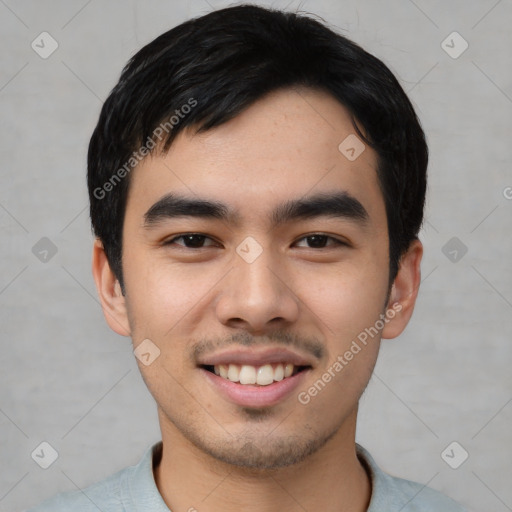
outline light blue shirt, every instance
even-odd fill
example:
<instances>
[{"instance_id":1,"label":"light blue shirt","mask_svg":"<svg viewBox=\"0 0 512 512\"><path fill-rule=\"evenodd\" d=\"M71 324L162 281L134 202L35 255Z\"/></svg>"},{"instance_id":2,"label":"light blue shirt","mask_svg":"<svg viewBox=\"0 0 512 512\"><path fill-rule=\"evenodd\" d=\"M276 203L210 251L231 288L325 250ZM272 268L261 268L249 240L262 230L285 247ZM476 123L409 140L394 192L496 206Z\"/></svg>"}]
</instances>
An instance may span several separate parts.
<instances>
[{"instance_id":1,"label":"light blue shirt","mask_svg":"<svg viewBox=\"0 0 512 512\"><path fill-rule=\"evenodd\" d=\"M171 512L163 500L154 481L153 470L153 455L161 449L161 441L148 448L139 464L124 469L111 476L80 491L73 491L58 494L27 512ZM366 468L371 479L372 485L371 501L367 512L467 512L464 508L449 498L434 490L418 483L394 477L383 472L377 465L367 450L356 443L358 457ZM197 511L201 508L197 503Z\"/></svg>"}]
</instances>

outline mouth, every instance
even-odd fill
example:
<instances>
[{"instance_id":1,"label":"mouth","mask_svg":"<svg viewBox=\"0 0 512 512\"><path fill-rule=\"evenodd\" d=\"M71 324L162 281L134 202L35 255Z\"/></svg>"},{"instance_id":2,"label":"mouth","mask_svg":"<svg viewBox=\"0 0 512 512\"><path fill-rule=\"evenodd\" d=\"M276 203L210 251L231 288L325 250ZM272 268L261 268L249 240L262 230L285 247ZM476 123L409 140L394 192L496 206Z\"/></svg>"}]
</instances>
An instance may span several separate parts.
<instances>
[{"instance_id":1,"label":"mouth","mask_svg":"<svg viewBox=\"0 0 512 512\"><path fill-rule=\"evenodd\" d=\"M230 403L240 406L262 408L274 406L289 398L295 390L305 382L306 376L315 368L316 360L308 355L282 347L264 348L252 347L248 349L244 347L238 347L201 357L196 363L207 385L215 394Z\"/></svg>"},{"instance_id":2,"label":"mouth","mask_svg":"<svg viewBox=\"0 0 512 512\"><path fill-rule=\"evenodd\" d=\"M284 363L268 363L256 365L240 364L235 363L212 365L202 365L198 367L207 385L216 395L230 403L240 407L261 409L276 406L292 396L294 392L305 386L305 380L312 369L311 365L297 365Z\"/></svg>"},{"instance_id":3,"label":"mouth","mask_svg":"<svg viewBox=\"0 0 512 512\"><path fill-rule=\"evenodd\" d=\"M287 362L281 363L268 363L256 366L245 364L242 365L233 363L213 365L200 365L203 369L225 380L245 386L268 386L276 382L280 382L296 375L306 370L311 369L311 365L297 365Z\"/></svg>"}]
</instances>

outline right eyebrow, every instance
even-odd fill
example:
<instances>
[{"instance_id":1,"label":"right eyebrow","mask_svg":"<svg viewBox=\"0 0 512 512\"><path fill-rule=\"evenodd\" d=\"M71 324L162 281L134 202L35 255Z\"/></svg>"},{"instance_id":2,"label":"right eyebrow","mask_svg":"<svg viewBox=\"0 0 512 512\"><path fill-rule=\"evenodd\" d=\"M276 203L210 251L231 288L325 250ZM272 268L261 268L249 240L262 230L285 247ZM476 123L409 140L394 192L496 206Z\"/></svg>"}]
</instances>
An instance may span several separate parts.
<instances>
[{"instance_id":1,"label":"right eyebrow","mask_svg":"<svg viewBox=\"0 0 512 512\"><path fill-rule=\"evenodd\" d=\"M196 217L231 221L235 221L235 215L227 206L222 203L206 199L198 199L186 197L171 193L164 196L151 206L144 216L144 226L150 227L163 221L177 217Z\"/></svg>"}]
</instances>

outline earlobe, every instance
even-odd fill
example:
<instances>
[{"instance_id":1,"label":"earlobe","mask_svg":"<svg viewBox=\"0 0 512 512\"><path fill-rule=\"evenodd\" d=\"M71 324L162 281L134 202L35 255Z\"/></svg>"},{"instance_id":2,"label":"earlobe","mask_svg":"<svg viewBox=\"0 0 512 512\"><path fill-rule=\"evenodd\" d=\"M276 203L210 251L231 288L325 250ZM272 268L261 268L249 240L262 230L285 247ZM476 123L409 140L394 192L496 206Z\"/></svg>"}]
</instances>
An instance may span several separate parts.
<instances>
[{"instance_id":1,"label":"earlobe","mask_svg":"<svg viewBox=\"0 0 512 512\"><path fill-rule=\"evenodd\" d=\"M104 315L107 322L111 329L122 336L130 336L130 331L126 305L126 301L119 282L112 270L109 263L101 241L97 238L93 246L92 266L92 271Z\"/></svg>"},{"instance_id":2,"label":"earlobe","mask_svg":"<svg viewBox=\"0 0 512 512\"><path fill-rule=\"evenodd\" d=\"M400 261L400 266L392 286L387 306L387 312L386 316L389 320L386 324L382 332L382 338L389 339L394 338L400 335L408 324L413 312L417 297L421 280L421 275L420 266L423 253L423 246L419 240L415 239L411 243L408 249L403 255Z\"/></svg>"}]
</instances>

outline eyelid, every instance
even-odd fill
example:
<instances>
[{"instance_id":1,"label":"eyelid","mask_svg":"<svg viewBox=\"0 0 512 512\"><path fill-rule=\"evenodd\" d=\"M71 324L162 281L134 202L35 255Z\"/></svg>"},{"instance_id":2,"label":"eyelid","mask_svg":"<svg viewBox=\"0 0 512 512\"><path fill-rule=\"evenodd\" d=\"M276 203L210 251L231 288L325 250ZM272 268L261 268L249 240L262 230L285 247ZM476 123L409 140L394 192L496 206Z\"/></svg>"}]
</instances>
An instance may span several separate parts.
<instances>
[{"instance_id":1,"label":"eyelid","mask_svg":"<svg viewBox=\"0 0 512 512\"><path fill-rule=\"evenodd\" d=\"M214 238L208 235L198 232L187 232L177 235L175 235L168 239L165 239L162 243L162 245L171 245L175 243L175 240L194 235L200 236L210 240L216 243L218 243ZM180 244L175 244L186 249L192 249ZM210 245L206 247L210 247L213 245ZM202 247L198 249L201 249L205 247Z\"/></svg>"},{"instance_id":2,"label":"eyelid","mask_svg":"<svg viewBox=\"0 0 512 512\"><path fill-rule=\"evenodd\" d=\"M295 243L303 240L313 236L323 236L335 242L333 244L327 247L346 246L350 246L350 243L346 239L342 238L338 238L338 237L327 233L319 232L312 232L314 233L307 234L300 237ZM307 247L307 249L320 250L313 248ZM324 247L320 249L325 249Z\"/></svg>"},{"instance_id":3,"label":"eyelid","mask_svg":"<svg viewBox=\"0 0 512 512\"><path fill-rule=\"evenodd\" d=\"M345 246L349 247L351 245L348 241L326 233L320 232L314 232L304 235L303 235L294 242L295 244L308 238L314 236L323 236L329 239L335 243L327 247ZM189 236L197 235L213 241L214 243L218 243L214 238L210 236L203 233L197 232L189 232L176 235L169 239L163 241L162 245L174 245L176 240ZM187 247L182 244L176 244L177 245L184 248L184 249L195 250L203 249L207 247L211 247L215 245L213 244L204 247L194 248ZM311 249L317 251L321 249L325 249L324 247L320 248L306 247L306 249Z\"/></svg>"}]
</instances>

